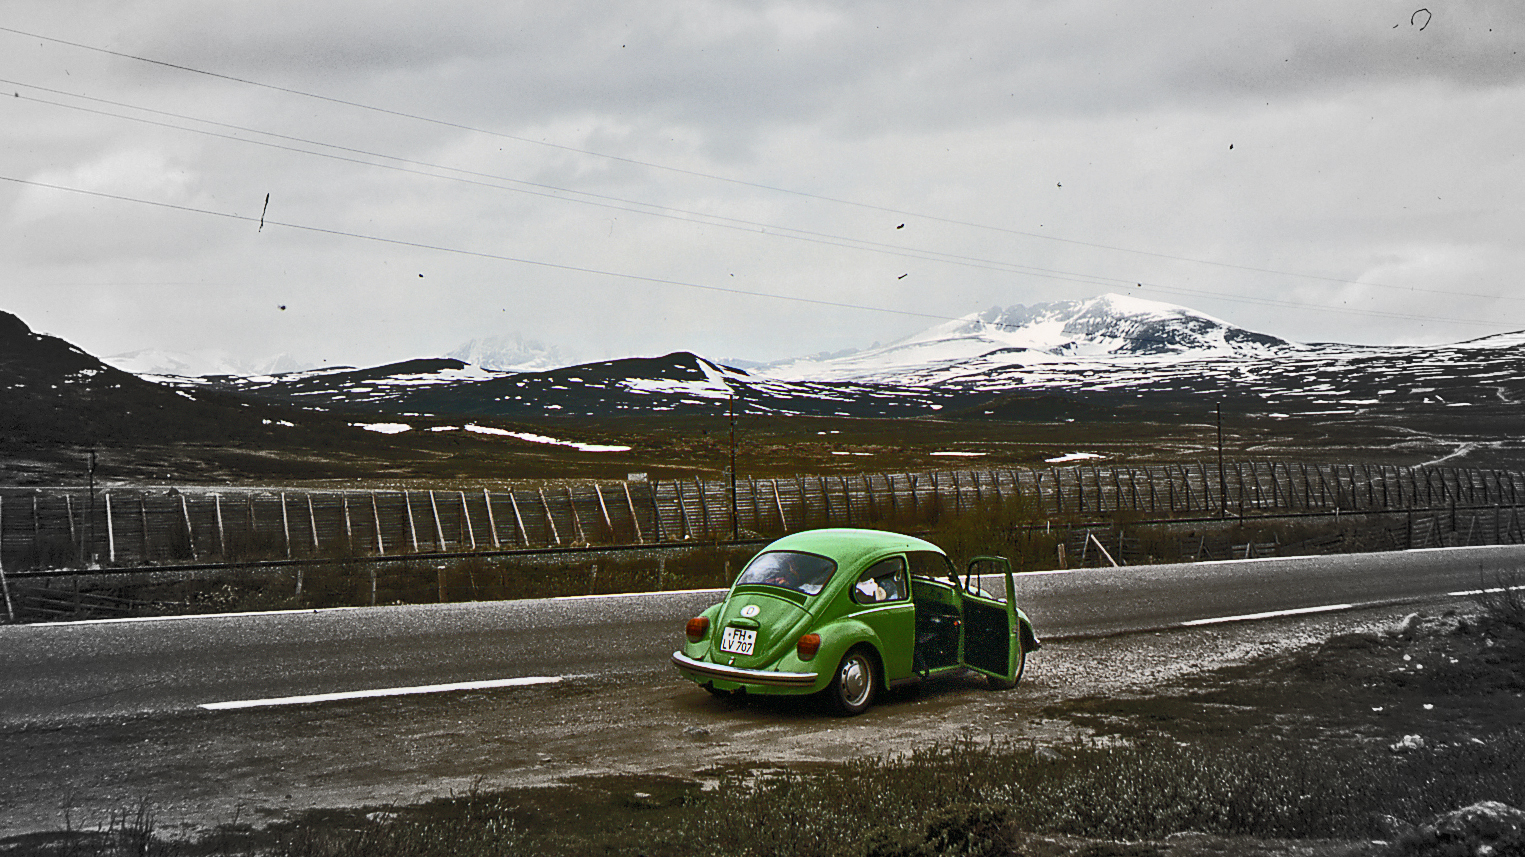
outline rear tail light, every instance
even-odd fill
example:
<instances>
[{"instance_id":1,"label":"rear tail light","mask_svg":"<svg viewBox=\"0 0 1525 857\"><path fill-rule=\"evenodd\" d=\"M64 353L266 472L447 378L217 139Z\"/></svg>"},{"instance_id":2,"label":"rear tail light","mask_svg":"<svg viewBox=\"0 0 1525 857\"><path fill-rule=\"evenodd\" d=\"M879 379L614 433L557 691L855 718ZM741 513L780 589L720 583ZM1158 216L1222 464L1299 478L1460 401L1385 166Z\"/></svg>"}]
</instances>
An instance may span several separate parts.
<instances>
[{"instance_id":1,"label":"rear tail light","mask_svg":"<svg viewBox=\"0 0 1525 857\"><path fill-rule=\"evenodd\" d=\"M821 644L821 639L819 635L814 633L810 633L802 636L797 643L797 654L800 660L807 661L813 659L818 652Z\"/></svg>"},{"instance_id":2,"label":"rear tail light","mask_svg":"<svg viewBox=\"0 0 1525 857\"><path fill-rule=\"evenodd\" d=\"M707 635L710 623L707 617L700 616L692 618L687 622L686 629L686 634L688 639L693 642L697 642L703 639Z\"/></svg>"}]
</instances>

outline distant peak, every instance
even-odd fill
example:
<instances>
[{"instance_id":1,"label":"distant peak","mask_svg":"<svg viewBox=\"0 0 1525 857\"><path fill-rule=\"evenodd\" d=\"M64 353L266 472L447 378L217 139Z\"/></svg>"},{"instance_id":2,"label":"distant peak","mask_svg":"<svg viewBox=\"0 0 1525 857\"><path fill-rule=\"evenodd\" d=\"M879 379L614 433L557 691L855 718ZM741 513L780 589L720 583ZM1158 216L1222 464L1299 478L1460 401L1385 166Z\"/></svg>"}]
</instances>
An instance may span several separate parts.
<instances>
[{"instance_id":1,"label":"distant peak","mask_svg":"<svg viewBox=\"0 0 1525 857\"><path fill-rule=\"evenodd\" d=\"M9 346L13 347L23 341L31 338L33 334L28 325L16 315L0 310L0 347Z\"/></svg>"}]
</instances>

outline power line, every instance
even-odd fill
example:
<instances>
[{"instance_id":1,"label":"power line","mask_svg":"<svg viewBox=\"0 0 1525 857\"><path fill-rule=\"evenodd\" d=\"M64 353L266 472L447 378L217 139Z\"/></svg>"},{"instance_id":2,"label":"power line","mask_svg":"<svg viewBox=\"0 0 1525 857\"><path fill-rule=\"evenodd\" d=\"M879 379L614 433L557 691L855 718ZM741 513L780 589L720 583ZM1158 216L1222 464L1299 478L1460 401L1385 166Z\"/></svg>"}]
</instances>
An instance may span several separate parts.
<instances>
[{"instance_id":1,"label":"power line","mask_svg":"<svg viewBox=\"0 0 1525 857\"><path fill-rule=\"evenodd\" d=\"M1250 272L1411 292L1418 291L1452 294L1444 291L1418 289L1210 260L1073 239L945 217L835 197L621 156L500 132L465 124L320 94L263 82L7 27L0 27L0 31L165 68L376 113L617 162L699 178L906 217L912 217L934 222L1090 248ZM1496 296L1466 295L1480 298Z\"/></svg>"},{"instance_id":2,"label":"power line","mask_svg":"<svg viewBox=\"0 0 1525 857\"><path fill-rule=\"evenodd\" d=\"M38 98L16 94L15 99L231 141L366 166L551 199L763 235L902 257L1107 286L1126 285L1132 280L1029 266L927 249L900 246L786 226L758 222L576 190L385 154L112 101L0 78L0 83L28 88L194 122L421 167L461 174L452 176L310 150ZM462 176L506 182L524 187L507 187ZM564 193L587 198L581 199L557 195Z\"/></svg>"},{"instance_id":3,"label":"power line","mask_svg":"<svg viewBox=\"0 0 1525 857\"><path fill-rule=\"evenodd\" d=\"M312 233L351 238L379 243L571 272L624 279L638 282L847 309L945 321L959 321L964 317L914 311L698 283L566 264L366 234L319 226L271 220L266 218L264 224L271 227L283 227ZM0 180L23 185L250 223L258 222L258 218L233 213L138 198L1 175ZM1391 313L1379 313L1385 317L1440 321L1487 326L1494 326L1491 322L1430 316L1416 316ZM1331 308L1326 311L1363 315L1373 314L1368 311ZM1123 337L1141 341L1171 343L1154 337ZM1137 283L1136 288L1169 290L1169 287ZM997 327L1012 326L982 322Z\"/></svg>"},{"instance_id":4,"label":"power line","mask_svg":"<svg viewBox=\"0 0 1525 857\"><path fill-rule=\"evenodd\" d=\"M582 191L407 158L166 111L0 78L0 84L17 86L161 116L396 162L407 166L381 163L132 116L17 94L16 99L236 142L414 175L615 210L860 251L1112 288L1133 288L1171 294L1186 294L1255 305L1301 309L1314 308L1370 317L1429 320L1435 317L1232 295L1217 292L1146 284L1133 279L1045 268L920 248L899 246L857 238L752 221ZM1515 297L1416 289L1410 291L1499 300L1525 301L1525 297ZM420 167L460 174L443 175L409 167ZM501 181L524 187L508 187L493 183ZM1459 323L1488 324L1451 318Z\"/></svg>"}]
</instances>

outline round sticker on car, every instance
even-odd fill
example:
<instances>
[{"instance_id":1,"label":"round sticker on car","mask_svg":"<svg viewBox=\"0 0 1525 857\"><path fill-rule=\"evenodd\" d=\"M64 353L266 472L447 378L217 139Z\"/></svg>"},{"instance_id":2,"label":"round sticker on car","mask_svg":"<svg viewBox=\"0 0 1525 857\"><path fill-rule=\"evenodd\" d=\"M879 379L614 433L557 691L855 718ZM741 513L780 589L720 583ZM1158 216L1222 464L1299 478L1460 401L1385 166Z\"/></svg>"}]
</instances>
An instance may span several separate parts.
<instances>
[{"instance_id":1,"label":"round sticker on car","mask_svg":"<svg viewBox=\"0 0 1525 857\"><path fill-rule=\"evenodd\" d=\"M756 604L744 606L740 612L742 617L751 618L757 616L760 611L760 607Z\"/></svg>"}]
</instances>

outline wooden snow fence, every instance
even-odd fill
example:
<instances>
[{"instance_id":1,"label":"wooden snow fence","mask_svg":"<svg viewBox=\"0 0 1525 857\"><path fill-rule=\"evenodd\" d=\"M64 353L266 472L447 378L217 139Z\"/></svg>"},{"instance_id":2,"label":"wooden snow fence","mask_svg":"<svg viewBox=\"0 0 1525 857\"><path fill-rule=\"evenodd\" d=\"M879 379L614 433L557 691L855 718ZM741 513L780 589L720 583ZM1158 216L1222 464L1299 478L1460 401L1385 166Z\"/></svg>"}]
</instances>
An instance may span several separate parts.
<instances>
[{"instance_id":1,"label":"wooden snow fence","mask_svg":"<svg viewBox=\"0 0 1525 857\"><path fill-rule=\"evenodd\" d=\"M627 545L727 539L733 530L761 537L826 526L923 527L947 516L1012 504L1037 519L1098 520L1120 513L1166 518L1209 514L1241 516L1294 512L1426 511L1477 518L1476 533L1506 534L1520 529L1518 507L1525 477L1517 472L1460 468L1241 461L1224 463L1203 461L1128 467L1078 464L1051 467L737 478L733 504L728 480L681 479L660 481L547 483L530 487L323 491L264 489L160 489L119 486L87 490L0 488L0 582L7 571L95 566L142 566L355 555L388 556L598 545ZM1466 529L1446 519L1447 535Z\"/></svg>"}]
</instances>

